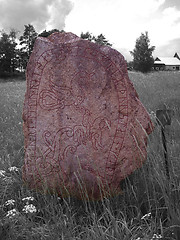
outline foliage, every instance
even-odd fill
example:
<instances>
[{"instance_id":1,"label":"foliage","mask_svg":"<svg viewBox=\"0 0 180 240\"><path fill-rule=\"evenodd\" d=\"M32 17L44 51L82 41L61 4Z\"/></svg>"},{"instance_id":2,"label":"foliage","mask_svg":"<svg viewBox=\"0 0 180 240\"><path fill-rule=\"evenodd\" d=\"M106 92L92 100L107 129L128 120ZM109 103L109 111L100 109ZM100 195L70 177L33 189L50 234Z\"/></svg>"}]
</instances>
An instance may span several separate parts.
<instances>
[{"instance_id":1,"label":"foliage","mask_svg":"<svg viewBox=\"0 0 180 240\"><path fill-rule=\"evenodd\" d=\"M48 31L45 30L38 35L40 37L47 37L51 35L52 33L59 32L65 32L63 31L64 30L60 31L57 29L53 29Z\"/></svg>"},{"instance_id":2,"label":"foliage","mask_svg":"<svg viewBox=\"0 0 180 240\"><path fill-rule=\"evenodd\" d=\"M129 70L133 70L133 61L129 61L128 63L127 61L127 69Z\"/></svg>"},{"instance_id":3,"label":"foliage","mask_svg":"<svg viewBox=\"0 0 180 240\"><path fill-rule=\"evenodd\" d=\"M82 39L87 39L85 40L93 41L94 36L90 33L88 32L84 33L82 32L80 36Z\"/></svg>"},{"instance_id":4,"label":"foliage","mask_svg":"<svg viewBox=\"0 0 180 240\"><path fill-rule=\"evenodd\" d=\"M102 34L101 34L96 37L92 35L92 34L88 32L84 33L82 32L80 36L83 40L84 39L97 43L101 45L112 46L112 44L108 42L108 41L104 35Z\"/></svg>"},{"instance_id":5,"label":"foliage","mask_svg":"<svg viewBox=\"0 0 180 240\"><path fill-rule=\"evenodd\" d=\"M99 44L102 45L112 46L112 44L107 41L109 40L106 40L105 36L102 34L98 35L98 36L94 38L94 41Z\"/></svg>"},{"instance_id":6,"label":"foliage","mask_svg":"<svg viewBox=\"0 0 180 240\"><path fill-rule=\"evenodd\" d=\"M23 69L25 69L29 58L33 49L34 44L36 39L38 35L34 27L30 24L26 25L25 24L25 28L22 36L19 37L21 47L20 52L21 65Z\"/></svg>"},{"instance_id":7,"label":"foliage","mask_svg":"<svg viewBox=\"0 0 180 240\"><path fill-rule=\"evenodd\" d=\"M2 31L1 34L2 35L0 39L0 70L1 74L4 73L10 73L14 72L16 67L17 67L18 62L17 61L17 54L16 45L17 47L16 38L16 32L15 30L11 30L9 34L6 33Z\"/></svg>"},{"instance_id":8,"label":"foliage","mask_svg":"<svg viewBox=\"0 0 180 240\"><path fill-rule=\"evenodd\" d=\"M133 66L134 70L140 71L145 73L151 71L154 61L152 56L152 52L156 49L155 48L154 46L150 46L150 41L148 36L148 32L145 32L145 34L142 33L140 37L136 40L136 42L134 50L130 52L132 54L133 58Z\"/></svg>"}]
</instances>

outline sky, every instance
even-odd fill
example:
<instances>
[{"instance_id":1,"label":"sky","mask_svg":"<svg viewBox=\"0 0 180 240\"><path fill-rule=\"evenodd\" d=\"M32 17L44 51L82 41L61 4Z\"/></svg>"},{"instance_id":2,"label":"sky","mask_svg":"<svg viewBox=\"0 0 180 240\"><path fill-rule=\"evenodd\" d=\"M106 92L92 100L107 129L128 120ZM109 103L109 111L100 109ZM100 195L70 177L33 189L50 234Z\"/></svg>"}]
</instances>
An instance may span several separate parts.
<instances>
[{"instance_id":1,"label":"sky","mask_svg":"<svg viewBox=\"0 0 180 240\"><path fill-rule=\"evenodd\" d=\"M134 49L136 40L143 33L148 32L151 46L155 46L154 57L173 57L176 52L180 54L180 0L0 0L0 30L2 29L7 30L11 28L18 29L22 34L25 24L32 24L39 33L44 30L49 30L55 28L69 32L72 32L80 37L81 32L89 32L96 36L102 33L113 45L112 47L121 52L128 61L132 59L130 52Z\"/></svg>"}]
</instances>

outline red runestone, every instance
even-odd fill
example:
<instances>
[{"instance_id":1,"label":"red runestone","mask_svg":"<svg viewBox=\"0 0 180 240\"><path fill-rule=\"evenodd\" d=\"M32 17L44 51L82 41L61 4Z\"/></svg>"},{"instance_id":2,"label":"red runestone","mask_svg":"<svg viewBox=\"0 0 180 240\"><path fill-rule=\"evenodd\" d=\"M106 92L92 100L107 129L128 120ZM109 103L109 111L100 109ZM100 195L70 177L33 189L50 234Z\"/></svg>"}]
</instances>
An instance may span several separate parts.
<instances>
[{"instance_id":1,"label":"red runestone","mask_svg":"<svg viewBox=\"0 0 180 240\"><path fill-rule=\"evenodd\" d=\"M45 192L56 193L62 197L71 195L81 199L97 200L106 197L120 194L120 182L134 171L141 167L147 156L146 146L148 134L152 133L153 125L147 112L139 100L138 96L128 76L126 63L122 55L117 51L107 46L102 46L80 38L71 33L54 33L47 38L39 37L37 39L27 67L27 90L25 96L23 113L25 145L25 157L23 169L23 179L30 188Z\"/></svg>"}]
</instances>

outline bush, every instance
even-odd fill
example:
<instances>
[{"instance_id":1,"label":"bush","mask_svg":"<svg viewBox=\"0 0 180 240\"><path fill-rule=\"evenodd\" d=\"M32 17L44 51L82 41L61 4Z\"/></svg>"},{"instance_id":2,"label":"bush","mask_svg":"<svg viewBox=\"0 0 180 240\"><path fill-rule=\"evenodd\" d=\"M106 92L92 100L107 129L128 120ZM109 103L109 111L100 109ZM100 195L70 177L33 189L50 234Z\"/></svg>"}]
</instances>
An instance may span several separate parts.
<instances>
[{"instance_id":1,"label":"bush","mask_svg":"<svg viewBox=\"0 0 180 240\"><path fill-rule=\"evenodd\" d=\"M25 80L25 73L23 72L15 71L14 73L6 72L0 72L0 82L13 81Z\"/></svg>"}]
</instances>

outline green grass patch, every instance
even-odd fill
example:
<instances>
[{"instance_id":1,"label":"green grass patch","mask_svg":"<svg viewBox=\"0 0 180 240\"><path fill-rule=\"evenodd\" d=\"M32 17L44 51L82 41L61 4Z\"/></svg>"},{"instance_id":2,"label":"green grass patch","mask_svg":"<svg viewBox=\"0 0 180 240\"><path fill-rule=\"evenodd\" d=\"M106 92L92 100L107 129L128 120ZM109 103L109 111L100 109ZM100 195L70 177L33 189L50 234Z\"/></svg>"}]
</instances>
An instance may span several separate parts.
<instances>
[{"instance_id":1,"label":"green grass patch","mask_svg":"<svg viewBox=\"0 0 180 240\"><path fill-rule=\"evenodd\" d=\"M10 82L4 83L0 83L0 102L1 100L0 109L1 114L0 117L0 132L1 130L0 143L1 147L0 152L0 156L1 160L0 163L0 167L9 167L14 164L18 166L22 165L23 146L24 142L23 138L22 125L23 124L22 119L22 113L24 97L26 86L25 81L21 82Z\"/></svg>"},{"instance_id":2,"label":"green grass patch","mask_svg":"<svg viewBox=\"0 0 180 240\"><path fill-rule=\"evenodd\" d=\"M139 169L121 183L123 193L116 197L97 202L80 201L72 198L61 199L55 195L43 195L36 192L28 190L23 184L21 177L21 167L23 163L24 152L23 145L24 142L22 128L22 112L26 83L22 81L17 82L0 82L0 98L1 102L0 107L0 145L0 239L22 240L20 239L34 240L38 239L53 240L63 239L68 240L83 239L92 240L96 239L107 240L115 239L126 240L179 239L180 233L180 168L179 164L180 106L180 72L157 72L146 74L135 72L129 72L129 76L133 83L137 91L142 102L149 112L155 111L161 108L164 103L168 108L174 110L174 113L171 126L166 127L165 132L167 141L170 172L170 179L167 178L165 170L161 137L160 128L157 124L154 131L149 137L148 150L148 159L141 169ZM151 115L154 121L154 113Z\"/></svg>"},{"instance_id":3,"label":"green grass patch","mask_svg":"<svg viewBox=\"0 0 180 240\"><path fill-rule=\"evenodd\" d=\"M138 93L141 100L148 111L154 111L159 108L161 108L162 104L166 104L169 108L176 110L180 110L180 106L179 102L180 98L180 72L167 72L163 71L161 72L154 72L146 74L145 74L138 72L129 72L129 77L134 84L135 87Z\"/></svg>"}]
</instances>

